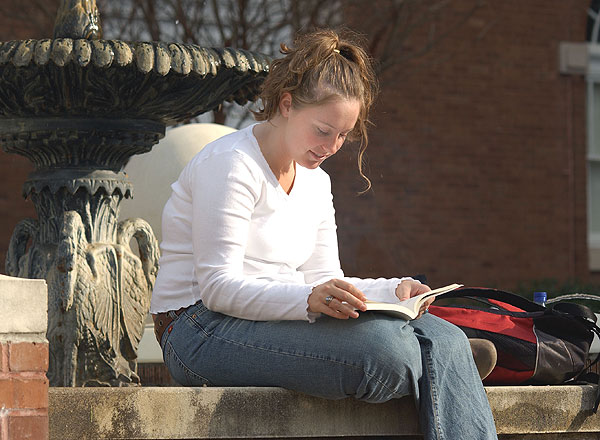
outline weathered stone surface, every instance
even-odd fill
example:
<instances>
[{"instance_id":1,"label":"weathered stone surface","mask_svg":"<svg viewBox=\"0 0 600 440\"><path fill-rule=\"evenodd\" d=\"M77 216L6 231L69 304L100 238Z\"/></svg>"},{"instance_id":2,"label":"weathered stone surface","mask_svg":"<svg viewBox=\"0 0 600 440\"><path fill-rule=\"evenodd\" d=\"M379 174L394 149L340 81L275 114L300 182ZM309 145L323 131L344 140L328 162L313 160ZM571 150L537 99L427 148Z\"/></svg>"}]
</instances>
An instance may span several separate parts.
<instances>
[{"instance_id":1,"label":"weathered stone surface","mask_svg":"<svg viewBox=\"0 0 600 440\"><path fill-rule=\"evenodd\" d=\"M408 397L376 405L350 399L331 401L277 388L176 388L78 389L54 388L50 389L50 439L98 439L115 438L128 439L280 438L391 436L407 439L419 435L417 417L412 398ZM578 386L487 387L487 391L501 439L594 439L600 437L600 416L592 413L596 386Z\"/></svg>"},{"instance_id":2,"label":"weathered stone surface","mask_svg":"<svg viewBox=\"0 0 600 440\"><path fill-rule=\"evenodd\" d=\"M367 432L382 435L401 431L414 434L418 432L413 403L410 398L382 405L370 405L350 399L331 401L311 397L277 388L145 388L109 389L51 389L51 439L112 438L142 438L155 439L268 437L277 438L309 436L354 435ZM404 414L401 420L396 414Z\"/></svg>"},{"instance_id":3,"label":"weathered stone surface","mask_svg":"<svg viewBox=\"0 0 600 440\"><path fill-rule=\"evenodd\" d=\"M572 386L488 387L488 395L500 433L540 433L579 432L600 433L600 414L594 414L593 409L596 393L596 387L591 385Z\"/></svg>"},{"instance_id":4,"label":"weathered stone surface","mask_svg":"<svg viewBox=\"0 0 600 440\"><path fill-rule=\"evenodd\" d=\"M22 340L41 341L45 340L47 321L47 292L46 281L39 279L25 279L0 275L0 338L5 337L12 341Z\"/></svg>"}]
</instances>

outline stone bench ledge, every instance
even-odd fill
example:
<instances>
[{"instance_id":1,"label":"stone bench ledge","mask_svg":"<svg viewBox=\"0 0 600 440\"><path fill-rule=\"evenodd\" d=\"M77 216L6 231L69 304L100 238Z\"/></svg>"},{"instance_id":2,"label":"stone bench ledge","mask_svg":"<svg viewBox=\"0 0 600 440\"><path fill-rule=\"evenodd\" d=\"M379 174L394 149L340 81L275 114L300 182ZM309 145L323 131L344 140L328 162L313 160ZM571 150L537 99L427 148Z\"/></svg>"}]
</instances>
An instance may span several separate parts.
<instances>
[{"instance_id":1,"label":"stone bench ledge","mask_svg":"<svg viewBox=\"0 0 600 440\"><path fill-rule=\"evenodd\" d=\"M418 438L417 414L411 397L394 400L381 404L370 404L349 399L335 401L325 400L278 388L229 388L142 387L138 388L49 388L50 440L89 439L190 439L235 438L318 438L388 436L406 439ZM486 391L495 417L498 431L501 439L579 439L600 438L600 415L592 412L597 387L590 385L557 386L487 387Z\"/></svg>"}]
</instances>

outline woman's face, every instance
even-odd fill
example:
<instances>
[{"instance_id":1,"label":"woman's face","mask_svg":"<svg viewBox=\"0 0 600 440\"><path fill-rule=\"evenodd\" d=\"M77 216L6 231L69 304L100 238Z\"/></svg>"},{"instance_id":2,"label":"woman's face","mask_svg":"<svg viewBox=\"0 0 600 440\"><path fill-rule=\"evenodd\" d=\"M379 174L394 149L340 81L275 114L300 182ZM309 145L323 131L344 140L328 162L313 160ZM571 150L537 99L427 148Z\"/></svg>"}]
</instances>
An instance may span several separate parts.
<instances>
[{"instance_id":1,"label":"woman's face","mask_svg":"<svg viewBox=\"0 0 600 440\"><path fill-rule=\"evenodd\" d=\"M287 94L282 97L280 109L282 116L287 119L285 142L286 152L293 161L306 168L312 169L317 167L328 157L332 156L340 149L348 134L355 127L360 111L360 102L356 99L346 99L340 98L318 105L296 108L291 105L291 96Z\"/></svg>"}]
</instances>

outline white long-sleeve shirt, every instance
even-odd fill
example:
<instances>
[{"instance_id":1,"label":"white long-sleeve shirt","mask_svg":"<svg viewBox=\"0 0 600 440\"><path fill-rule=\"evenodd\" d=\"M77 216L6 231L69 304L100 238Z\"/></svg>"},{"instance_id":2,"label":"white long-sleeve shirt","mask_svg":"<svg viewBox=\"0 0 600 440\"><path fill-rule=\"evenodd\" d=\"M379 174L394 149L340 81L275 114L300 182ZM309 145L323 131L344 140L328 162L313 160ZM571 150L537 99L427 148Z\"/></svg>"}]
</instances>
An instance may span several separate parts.
<instances>
[{"instance_id":1,"label":"white long-sleeve shirt","mask_svg":"<svg viewBox=\"0 0 600 440\"><path fill-rule=\"evenodd\" d=\"M262 154L251 126L210 143L190 161L172 187L172 194L163 211L160 267L151 302L151 313L157 313L189 306L201 299L208 309L240 318L255 320L313 320L317 315L307 312L307 300L314 286L334 278L344 278L362 290L369 299L396 303L395 288L403 278L383 279L345 278L340 267L334 211L329 176L319 168L310 170L297 165L294 185L289 195L284 191Z\"/></svg>"}]
</instances>

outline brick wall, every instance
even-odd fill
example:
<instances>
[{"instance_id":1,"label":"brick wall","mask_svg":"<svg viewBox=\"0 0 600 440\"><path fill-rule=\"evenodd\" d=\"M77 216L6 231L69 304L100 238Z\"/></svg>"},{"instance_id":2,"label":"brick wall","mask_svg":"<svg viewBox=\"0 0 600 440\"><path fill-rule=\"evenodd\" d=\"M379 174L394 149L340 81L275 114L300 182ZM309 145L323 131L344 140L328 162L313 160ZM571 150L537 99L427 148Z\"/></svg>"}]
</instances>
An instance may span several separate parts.
<instances>
[{"instance_id":1,"label":"brick wall","mask_svg":"<svg viewBox=\"0 0 600 440\"><path fill-rule=\"evenodd\" d=\"M43 439L48 437L48 381L46 375L48 364L48 344L43 342L24 342L14 343L0 343L1 368L0 373L0 402L2 402L2 413L0 417L0 439Z\"/></svg>"},{"instance_id":2,"label":"brick wall","mask_svg":"<svg viewBox=\"0 0 600 440\"><path fill-rule=\"evenodd\" d=\"M376 127L370 132L369 165L374 190L362 198L355 195L360 186L352 154L347 152L331 159L326 166L333 178L342 262L346 272L366 276L425 273L434 286L454 282L512 288L525 279L588 277L586 244L585 85L583 77L561 76L558 71L558 42L585 40L586 10L590 1L574 0L509 0L488 3L423 56L384 72L381 78L381 95L373 117ZM397 49L399 54L416 50L427 32L423 30ZM441 32L455 16L447 10L438 19L437 27ZM451 7L462 10L474 1L455 0Z\"/></svg>"},{"instance_id":3,"label":"brick wall","mask_svg":"<svg viewBox=\"0 0 600 440\"><path fill-rule=\"evenodd\" d=\"M47 296L46 285L43 280L27 280L0 276L0 351L0 440L41 440L48 439L48 381L46 374L48 367L48 343L45 337L47 321Z\"/></svg>"},{"instance_id":4,"label":"brick wall","mask_svg":"<svg viewBox=\"0 0 600 440\"><path fill-rule=\"evenodd\" d=\"M510 0L484 3L478 11L423 56L385 71L380 78L382 93L373 116L376 127L371 132L369 151L369 174L373 181L373 191L362 197L355 196L362 185L349 147L325 164L333 179L343 268L350 274L366 276L426 273L434 286L456 281L474 285L489 285L511 289L521 281L551 277L562 280L572 277L587 278L585 136L585 86L583 78L558 74L558 45L560 41L584 41L588 0ZM21 199L21 186L31 168L27 160L0 152L0 210L0 270L13 228L21 218L35 216L32 204ZM3 25L14 15L0 14L0 31L13 32L2 39L36 37L41 31L25 26ZM427 35L426 27L396 50L413 53ZM444 29L457 16L447 9L435 19L438 30ZM451 5L458 14L475 0L452 0ZM8 0L2 4L24 5L16 0ZM360 29L360 22L350 20L349 25ZM377 7L360 14L376 13Z\"/></svg>"}]
</instances>

